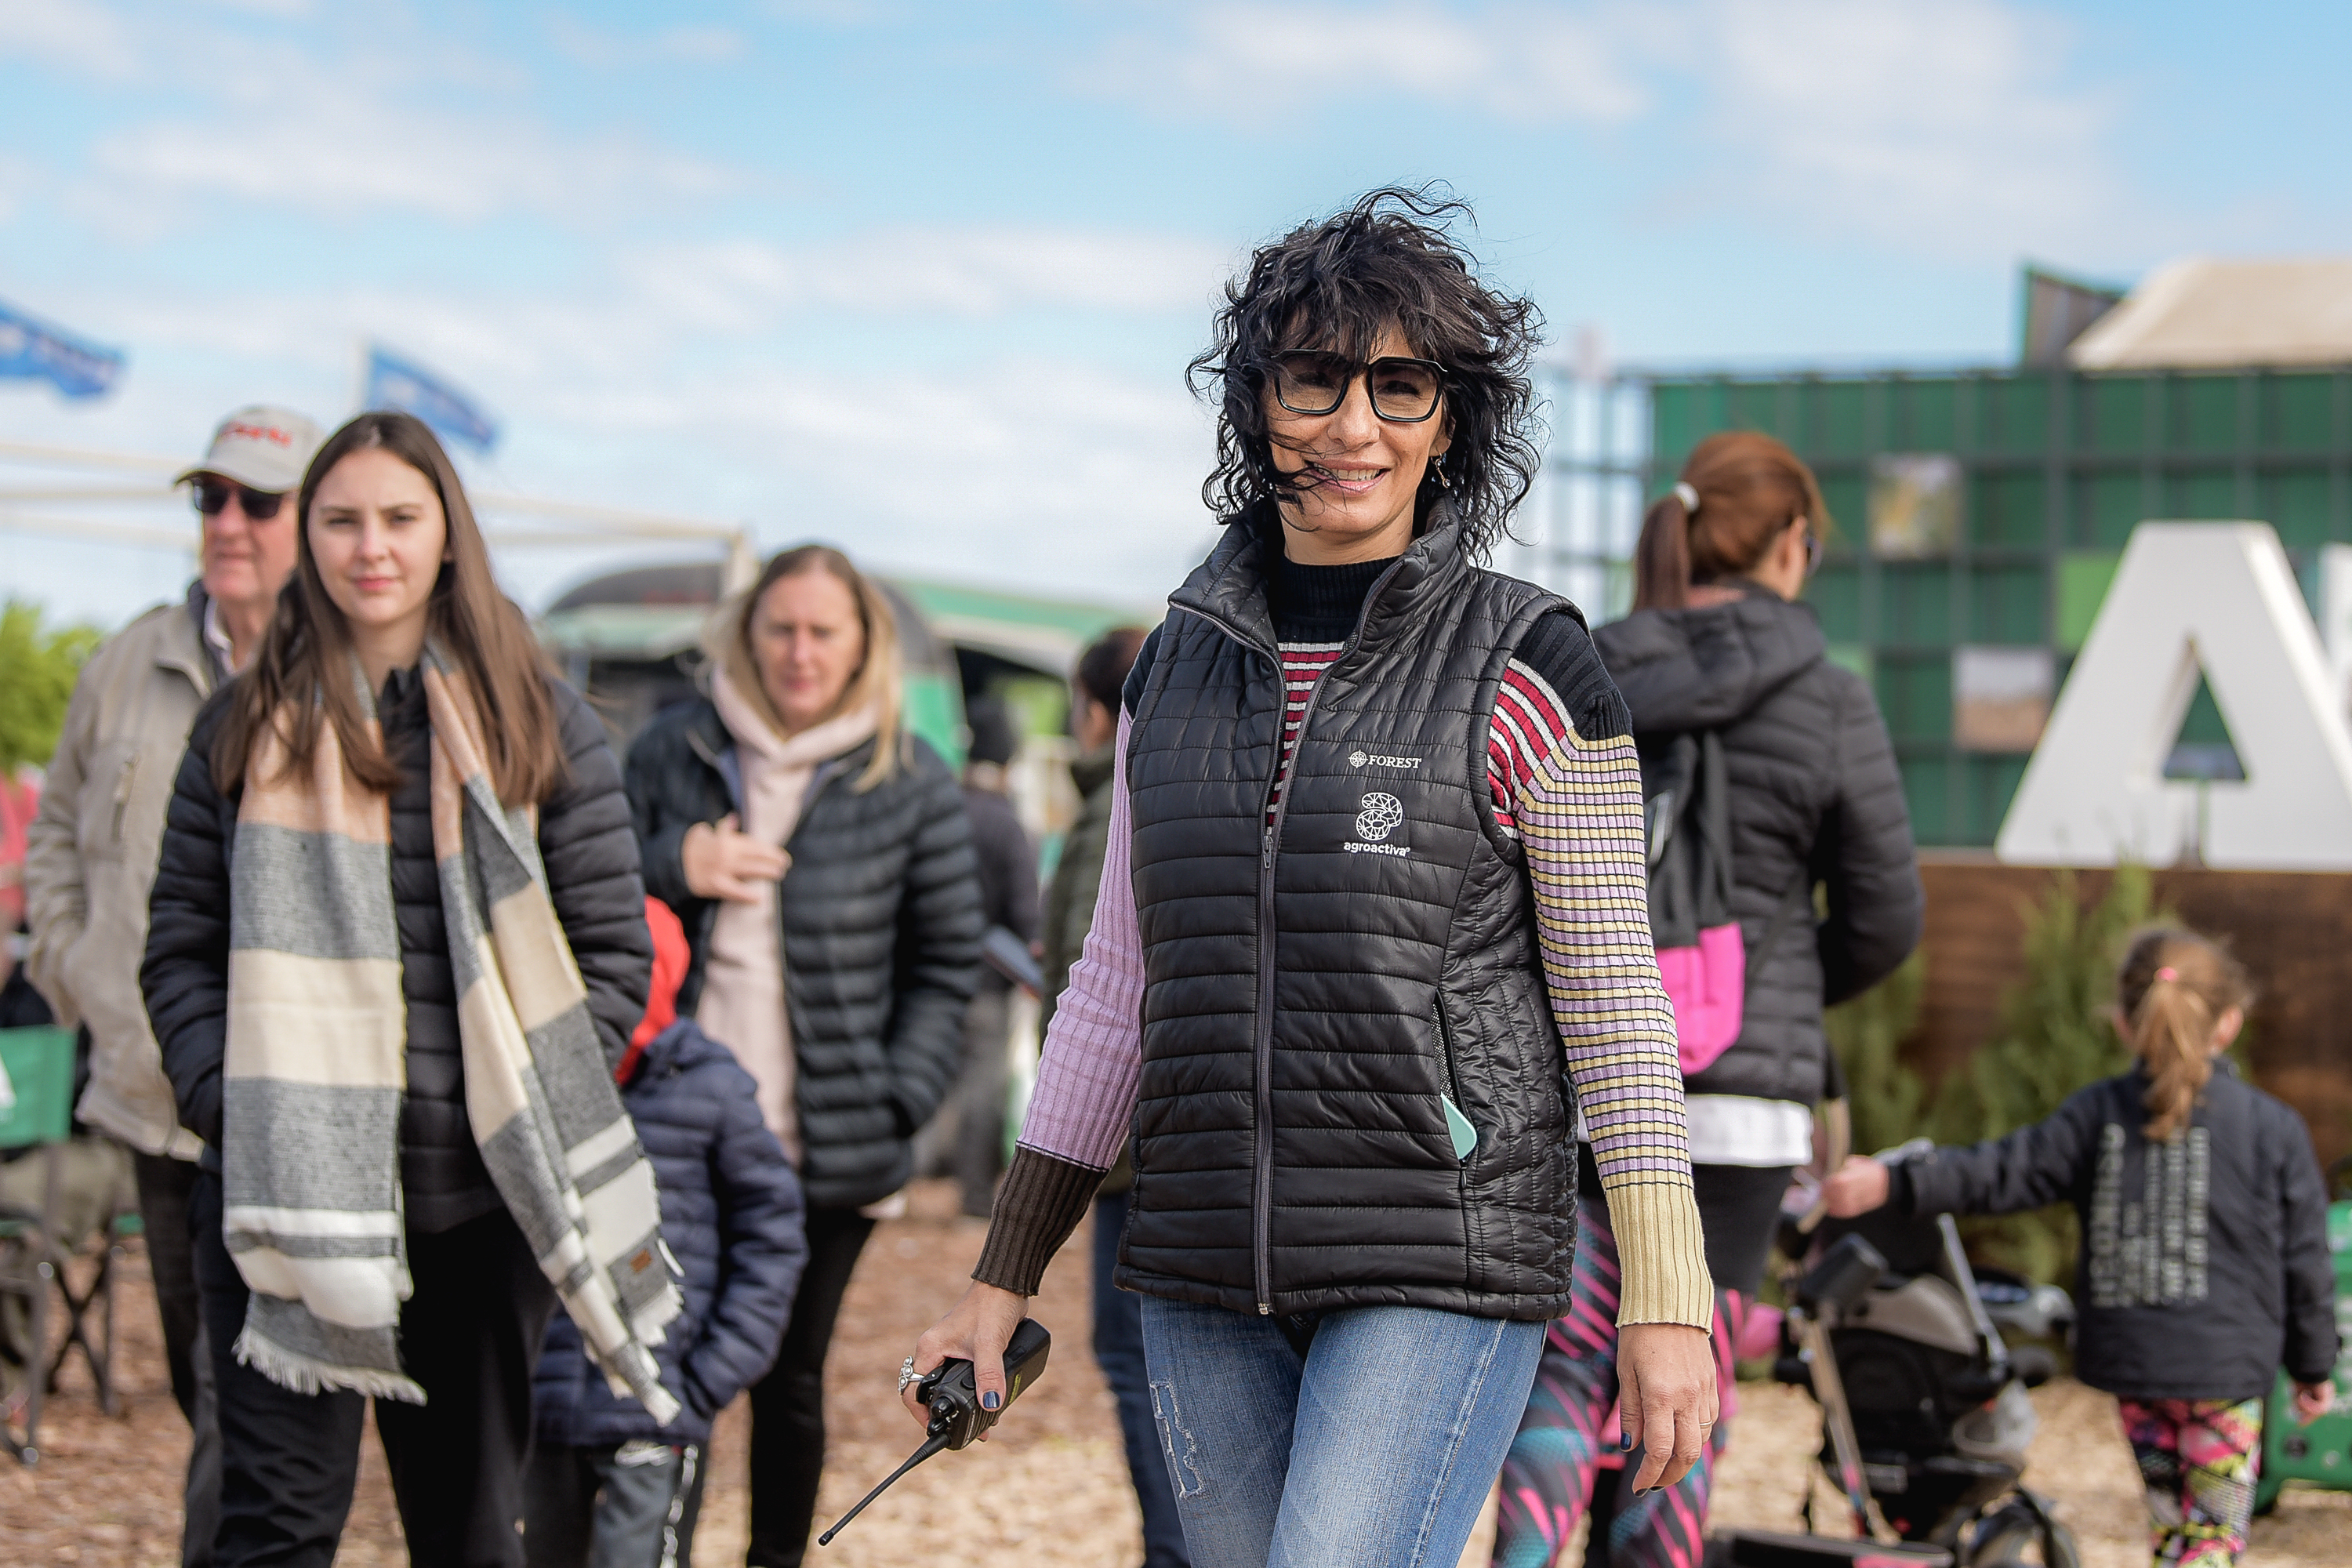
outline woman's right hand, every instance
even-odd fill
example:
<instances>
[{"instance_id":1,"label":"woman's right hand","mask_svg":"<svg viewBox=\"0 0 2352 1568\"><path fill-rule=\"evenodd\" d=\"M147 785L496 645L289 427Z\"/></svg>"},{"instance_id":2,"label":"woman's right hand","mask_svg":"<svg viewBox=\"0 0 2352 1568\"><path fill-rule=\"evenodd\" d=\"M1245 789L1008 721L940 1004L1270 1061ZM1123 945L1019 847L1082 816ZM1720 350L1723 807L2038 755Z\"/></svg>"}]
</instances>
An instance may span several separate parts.
<instances>
[{"instance_id":1,"label":"woman's right hand","mask_svg":"<svg viewBox=\"0 0 2352 1568\"><path fill-rule=\"evenodd\" d=\"M1007 1383L1003 1369L1003 1353L1026 1312L1027 1297L974 1280L953 1309L919 1339L912 1360L916 1374L927 1374L950 1357L968 1360L973 1363L977 1394L983 1410L1001 1409ZM919 1425L929 1426L929 1410L918 1398L919 1384L910 1382L901 1393L902 1402Z\"/></svg>"},{"instance_id":2,"label":"woman's right hand","mask_svg":"<svg viewBox=\"0 0 2352 1568\"><path fill-rule=\"evenodd\" d=\"M739 831L737 816L730 813L715 824L698 823L687 830L679 849L684 879L689 891L698 898L749 903L759 902L762 892L756 883L779 881L789 866L789 857L779 847Z\"/></svg>"},{"instance_id":3,"label":"woman's right hand","mask_svg":"<svg viewBox=\"0 0 2352 1568\"><path fill-rule=\"evenodd\" d=\"M1884 1205L1888 1200L1891 1184L1887 1166L1879 1160L1865 1156L1849 1156L1844 1164L1823 1184L1822 1195L1828 1215L1837 1218L1853 1218Z\"/></svg>"}]
</instances>

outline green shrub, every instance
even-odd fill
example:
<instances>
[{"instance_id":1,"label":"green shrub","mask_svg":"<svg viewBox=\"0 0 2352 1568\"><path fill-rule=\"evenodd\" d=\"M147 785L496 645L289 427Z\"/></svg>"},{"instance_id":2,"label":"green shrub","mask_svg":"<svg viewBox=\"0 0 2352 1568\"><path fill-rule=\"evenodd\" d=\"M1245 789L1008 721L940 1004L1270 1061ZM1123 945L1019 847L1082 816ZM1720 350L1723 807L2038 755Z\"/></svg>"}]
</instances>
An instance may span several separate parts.
<instances>
[{"instance_id":1,"label":"green shrub","mask_svg":"<svg viewBox=\"0 0 2352 1568\"><path fill-rule=\"evenodd\" d=\"M79 670L101 638L97 629L83 625L45 631L38 607L13 597L0 604L0 777L27 763L46 763L54 752Z\"/></svg>"},{"instance_id":2,"label":"green shrub","mask_svg":"<svg viewBox=\"0 0 2352 1568\"><path fill-rule=\"evenodd\" d=\"M1891 1147L1920 1134L1926 1088L1922 1076L1903 1061L1900 1047L1916 1027L1925 989L1927 957L1924 950L1915 951L1895 973L1869 991L1824 1012L1824 1028L1846 1076L1854 1152L1871 1153Z\"/></svg>"}]
</instances>

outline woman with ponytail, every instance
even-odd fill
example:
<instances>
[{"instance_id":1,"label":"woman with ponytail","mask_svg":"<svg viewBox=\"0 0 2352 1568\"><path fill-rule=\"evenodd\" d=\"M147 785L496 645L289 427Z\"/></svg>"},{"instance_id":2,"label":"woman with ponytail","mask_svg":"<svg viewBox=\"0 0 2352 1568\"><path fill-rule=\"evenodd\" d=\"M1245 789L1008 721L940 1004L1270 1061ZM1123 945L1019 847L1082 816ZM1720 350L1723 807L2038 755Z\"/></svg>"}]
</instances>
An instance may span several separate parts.
<instances>
[{"instance_id":1,"label":"woman with ponytail","mask_svg":"<svg viewBox=\"0 0 2352 1568\"><path fill-rule=\"evenodd\" d=\"M1832 521L1811 472L1784 444L1761 434L1732 431L1702 441L1648 512L1637 548L1634 613L1593 633L1595 644L1630 712L1645 795L1654 809L1675 755L1706 758L1673 794L1727 834L1698 833L1718 852L1689 879L1720 889L1720 907L1677 937L1675 905L1653 900L1650 926L1675 1004L1693 1185L1716 1301L1714 1343L1725 1385L1738 1326L1756 1294L1790 1173L1813 1156L1812 1109L1831 1072L1822 1010L1874 984L1901 963L1919 937L1923 903L1900 775L1868 683L1830 660L1816 617L1800 599ZM1622 1208L1607 1190L1612 1166L1597 1138L1581 1144L1577 1310L1550 1324L1536 1387L1506 1466L1495 1568L1530 1568L1554 1561L1600 1482L1615 1492L1602 1510L1618 1568L1688 1568L1701 1558L1713 1461L1728 1438L1727 1410L1696 1464L1674 1487L1642 1491L1631 1468L1612 1468L1622 1356L1604 1306L1618 1291ZM1705 982L1677 986L1676 980L1702 964Z\"/></svg>"},{"instance_id":2,"label":"woman with ponytail","mask_svg":"<svg viewBox=\"0 0 2352 1568\"><path fill-rule=\"evenodd\" d=\"M1891 1203L1906 1214L2007 1214L2071 1200L2081 1221L2076 1374L2118 1397L2120 1420L2147 1486L2155 1562L2228 1568L2242 1553L2257 1478L2263 1400L2282 1365L2296 1384L2295 1415L2307 1424L2334 1405L2337 1349L2324 1185L2304 1121L2283 1103L2241 1080L2225 1053L2242 1028L2252 996L2243 968L2220 945L2186 931L2158 928L2135 939L2119 970L2113 1023L2138 1061L2130 1072L2081 1089L2045 1121L1979 1145L1850 1160L1826 1187L1830 1214L1847 1218Z\"/></svg>"}]
</instances>

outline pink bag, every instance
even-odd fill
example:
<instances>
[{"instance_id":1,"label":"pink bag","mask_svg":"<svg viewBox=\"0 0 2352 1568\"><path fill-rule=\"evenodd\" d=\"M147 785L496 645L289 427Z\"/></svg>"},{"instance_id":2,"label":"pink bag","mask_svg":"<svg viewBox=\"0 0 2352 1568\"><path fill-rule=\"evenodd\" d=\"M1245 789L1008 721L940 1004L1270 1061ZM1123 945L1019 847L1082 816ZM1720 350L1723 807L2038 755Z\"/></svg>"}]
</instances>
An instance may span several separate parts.
<instances>
[{"instance_id":1,"label":"pink bag","mask_svg":"<svg viewBox=\"0 0 2352 1568\"><path fill-rule=\"evenodd\" d=\"M1738 1037L1743 1024L1747 959L1742 931L1736 922L1699 930L1697 945L1657 949L1656 957L1662 982L1675 1010L1680 1068L1685 1077L1696 1075L1713 1064Z\"/></svg>"}]
</instances>

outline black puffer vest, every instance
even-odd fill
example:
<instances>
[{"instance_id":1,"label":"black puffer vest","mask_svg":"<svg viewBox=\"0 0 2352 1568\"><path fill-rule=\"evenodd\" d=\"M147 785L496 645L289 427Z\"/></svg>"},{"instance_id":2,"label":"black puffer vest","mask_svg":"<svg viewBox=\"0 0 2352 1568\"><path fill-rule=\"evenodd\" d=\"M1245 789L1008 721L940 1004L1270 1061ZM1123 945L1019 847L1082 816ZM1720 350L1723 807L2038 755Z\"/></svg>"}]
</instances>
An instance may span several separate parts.
<instances>
[{"instance_id":1,"label":"black puffer vest","mask_svg":"<svg viewBox=\"0 0 2352 1568\"><path fill-rule=\"evenodd\" d=\"M1147 978L1134 1155L1137 1178L1117 1282L1150 1295L1285 1315L1374 1304L1434 1307L1482 1316L1548 1321L1566 1310L1574 1234L1574 1112L1533 936L1533 911L1518 846L1494 820L1485 758L1486 728L1511 652L1537 617L1562 602L1529 584L1473 568L1444 508L1370 593L1354 635L1312 693L1272 827L1266 822L1284 719L1284 680L1265 586L1267 536L1242 522L1178 592L1132 717L1127 774L1134 820L1133 870ZM1467 1117L1475 1145L1459 1156L1444 1107L1447 1098Z\"/></svg>"}]
</instances>

